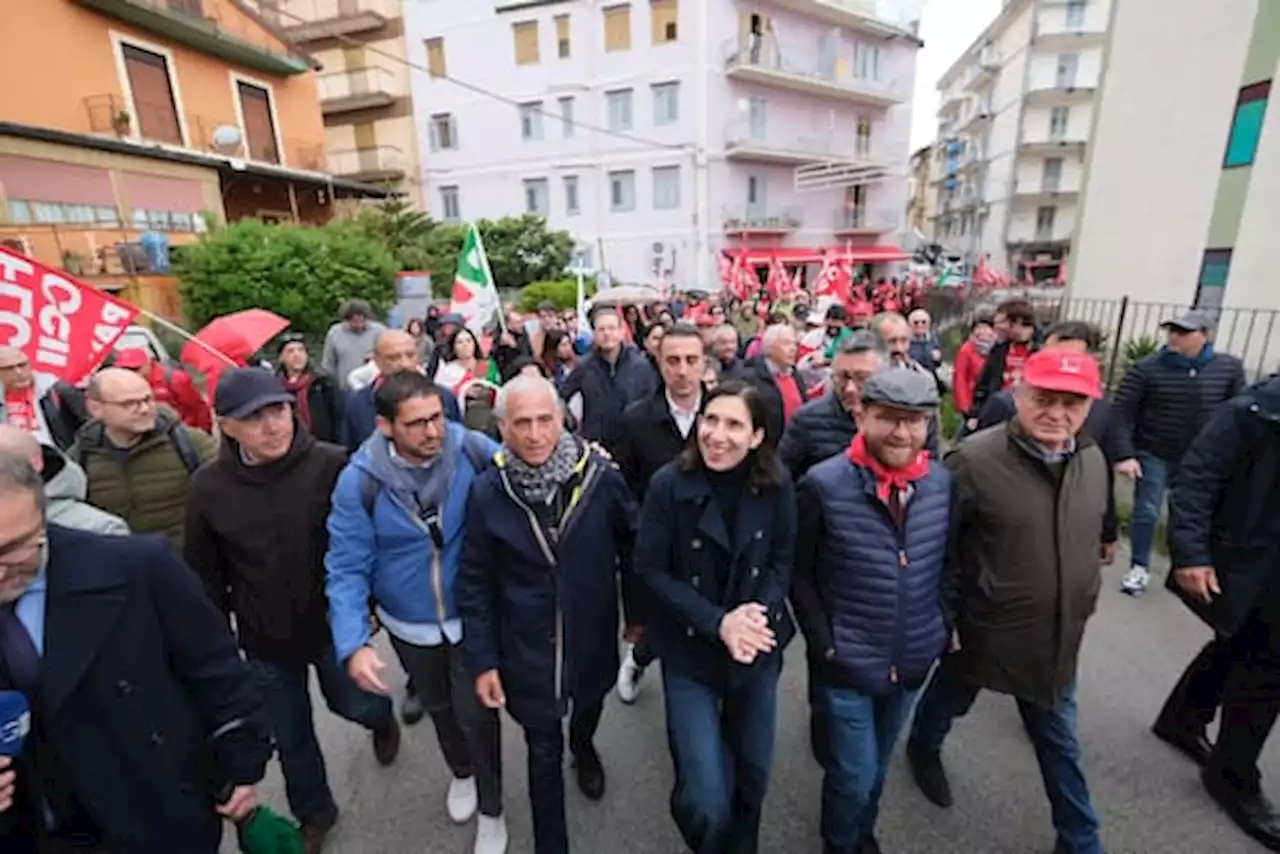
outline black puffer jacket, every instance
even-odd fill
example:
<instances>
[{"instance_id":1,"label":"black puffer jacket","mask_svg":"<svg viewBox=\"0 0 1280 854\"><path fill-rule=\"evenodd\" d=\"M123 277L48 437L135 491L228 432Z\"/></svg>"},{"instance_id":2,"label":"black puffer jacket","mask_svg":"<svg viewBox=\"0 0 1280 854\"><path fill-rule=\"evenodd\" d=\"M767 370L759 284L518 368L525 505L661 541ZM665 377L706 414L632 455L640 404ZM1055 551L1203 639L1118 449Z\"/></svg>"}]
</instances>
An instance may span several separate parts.
<instances>
[{"instance_id":1,"label":"black puffer jacket","mask_svg":"<svg viewBox=\"0 0 1280 854\"><path fill-rule=\"evenodd\" d=\"M1186 359L1166 349L1135 363L1126 374L1113 404L1113 457L1119 462L1145 452L1166 461L1179 462L1195 437L1212 417L1219 406L1246 389L1242 362L1233 356L1211 352L1193 368Z\"/></svg>"},{"instance_id":2,"label":"black puffer jacket","mask_svg":"<svg viewBox=\"0 0 1280 854\"><path fill-rule=\"evenodd\" d=\"M821 398L804 404L796 413L784 431L778 450L781 460L796 483L814 465L847 449L856 433L856 424L835 393L829 392Z\"/></svg>"}]
</instances>

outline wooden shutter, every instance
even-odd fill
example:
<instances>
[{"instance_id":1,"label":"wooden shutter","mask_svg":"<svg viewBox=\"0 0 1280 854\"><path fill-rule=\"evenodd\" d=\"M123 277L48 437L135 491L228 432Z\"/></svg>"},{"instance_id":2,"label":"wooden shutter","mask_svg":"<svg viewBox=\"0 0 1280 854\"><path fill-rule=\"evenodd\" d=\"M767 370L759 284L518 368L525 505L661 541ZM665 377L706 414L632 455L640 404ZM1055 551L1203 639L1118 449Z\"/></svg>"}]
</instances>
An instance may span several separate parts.
<instances>
[{"instance_id":1,"label":"wooden shutter","mask_svg":"<svg viewBox=\"0 0 1280 854\"><path fill-rule=\"evenodd\" d=\"M677 0L651 0L651 17L652 43L656 45L678 41L678 9Z\"/></svg>"},{"instance_id":2,"label":"wooden shutter","mask_svg":"<svg viewBox=\"0 0 1280 854\"><path fill-rule=\"evenodd\" d=\"M184 143L173 96L166 59L162 56L126 44L121 46L128 80L133 96L137 131L145 139L182 146Z\"/></svg>"},{"instance_id":3,"label":"wooden shutter","mask_svg":"<svg viewBox=\"0 0 1280 854\"><path fill-rule=\"evenodd\" d=\"M244 131L250 159L270 163L279 163L280 159L271 113L269 93L265 89L243 82L238 82L237 86L245 126Z\"/></svg>"},{"instance_id":4,"label":"wooden shutter","mask_svg":"<svg viewBox=\"0 0 1280 854\"><path fill-rule=\"evenodd\" d=\"M605 29L605 52L619 52L631 50L631 42L630 5L621 5L603 9Z\"/></svg>"},{"instance_id":5,"label":"wooden shutter","mask_svg":"<svg viewBox=\"0 0 1280 854\"><path fill-rule=\"evenodd\" d=\"M438 37L426 40L427 61L430 77L442 77L447 76L443 38Z\"/></svg>"},{"instance_id":6,"label":"wooden shutter","mask_svg":"<svg viewBox=\"0 0 1280 854\"><path fill-rule=\"evenodd\" d=\"M536 21L527 21L513 24L513 30L516 64L523 65L538 64L539 59L538 25Z\"/></svg>"},{"instance_id":7,"label":"wooden shutter","mask_svg":"<svg viewBox=\"0 0 1280 854\"><path fill-rule=\"evenodd\" d=\"M571 39L570 16L565 14L555 16L555 21L558 57L563 59L571 57Z\"/></svg>"}]
</instances>

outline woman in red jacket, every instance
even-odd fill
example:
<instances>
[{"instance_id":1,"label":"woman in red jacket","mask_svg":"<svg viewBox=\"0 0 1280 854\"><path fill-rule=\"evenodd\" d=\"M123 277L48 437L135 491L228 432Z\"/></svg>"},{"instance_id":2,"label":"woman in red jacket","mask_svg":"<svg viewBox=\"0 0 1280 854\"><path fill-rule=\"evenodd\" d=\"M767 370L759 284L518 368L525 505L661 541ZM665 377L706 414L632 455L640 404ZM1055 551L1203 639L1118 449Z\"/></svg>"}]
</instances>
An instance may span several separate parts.
<instances>
[{"instance_id":1,"label":"woman in red jacket","mask_svg":"<svg viewBox=\"0 0 1280 854\"><path fill-rule=\"evenodd\" d=\"M959 349L955 358L953 381L953 393L956 410L963 415L968 413L973 404L974 392L986 358L996 338L991 317L980 316L973 321L969 336Z\"/></svg>"}]
</instances>

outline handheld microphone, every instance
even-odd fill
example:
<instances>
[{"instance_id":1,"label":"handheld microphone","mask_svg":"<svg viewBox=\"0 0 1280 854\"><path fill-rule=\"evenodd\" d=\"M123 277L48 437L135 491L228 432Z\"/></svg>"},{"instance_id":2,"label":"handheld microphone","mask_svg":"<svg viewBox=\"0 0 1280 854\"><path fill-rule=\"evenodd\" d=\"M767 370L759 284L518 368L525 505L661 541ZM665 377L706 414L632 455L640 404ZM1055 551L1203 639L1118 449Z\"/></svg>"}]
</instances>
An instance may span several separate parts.
<instances>
[{"instance_id":1,"label":"handheld microphone","mask_svg":"<svg viewBox=\"0 0 1280 854\"><path fill-rule=\"evenodd\" d=\"M0 691L0 756L15 757L21 753L25 739L30 732L31 726L30 706L25 695L17 691Z\"/></svg>"}]
</instances>

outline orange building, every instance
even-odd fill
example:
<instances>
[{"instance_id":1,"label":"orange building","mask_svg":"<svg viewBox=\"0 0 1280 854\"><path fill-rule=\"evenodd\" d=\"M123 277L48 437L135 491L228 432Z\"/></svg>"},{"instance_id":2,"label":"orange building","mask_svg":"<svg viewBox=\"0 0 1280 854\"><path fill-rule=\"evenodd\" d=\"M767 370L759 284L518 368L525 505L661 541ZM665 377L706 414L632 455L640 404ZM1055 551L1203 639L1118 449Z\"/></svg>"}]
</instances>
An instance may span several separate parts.
<instances>
[{"instance_id":1,"label":"orange building","mask_svg":"<svg viewBox=\"0 0 1280 854\"><path fill-rule=\"evenodd\" d=\"M138 242L144 232L162 232L174 246L190 241L212 224L251 216L280 221L323 223L347 200L385 197L385 188L335 177L327 171L324 124L317 89L317 64L242 0L0 0L5 45L0 57L0 199L0 241L47 263L58 264L103 286L123 285L152 270Z\"/></svg>"}]
</instances>

